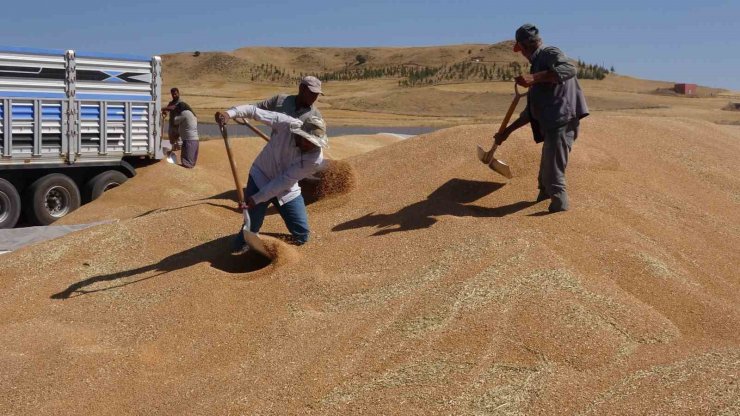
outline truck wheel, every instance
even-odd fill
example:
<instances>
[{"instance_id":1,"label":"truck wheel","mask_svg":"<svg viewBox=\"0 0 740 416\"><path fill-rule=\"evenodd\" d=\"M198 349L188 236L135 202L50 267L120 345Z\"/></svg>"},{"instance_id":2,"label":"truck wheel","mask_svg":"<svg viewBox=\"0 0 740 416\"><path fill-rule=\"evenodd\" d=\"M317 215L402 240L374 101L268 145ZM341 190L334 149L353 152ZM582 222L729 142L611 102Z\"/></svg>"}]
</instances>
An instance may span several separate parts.
<instances>
[{"instance_id":1,"label":"truck wheel","mask_svg":"<svg viewBox=\"0 0 740 416\"><path fill-rule=\"evenodd\" d=\"M19 218L21 210L21 200L19 194L13 185L5 179L0 178L0 229L11 228L15 226Z\"/></svg>"},{"instance_id":2,"label":"truck wheel","mask_svg":"<svg viewBox=\"0 0 740 416\"><path fill-rule=\"evenodd\" d=\"M32 183L30 187L25 191L24 212L28 220L33 223L39 225L48 225L78 208L81 202L79 189L73 180L62 174L55 173L44 176Z\"/></svg>"},{"instance_id":3,"label":"truck wheel","mask_svg":"<svg viewBox=\"0 0 740 416\"><path fill-rule=\"evenodd\" d=\"M83 195L86 202L92 201L100 197L105 192L122 184L128 180L128 177L120 171L110 170L111 171L106 171L99 174L90 179L84 186Z\"/></svg>"}]
</instances>

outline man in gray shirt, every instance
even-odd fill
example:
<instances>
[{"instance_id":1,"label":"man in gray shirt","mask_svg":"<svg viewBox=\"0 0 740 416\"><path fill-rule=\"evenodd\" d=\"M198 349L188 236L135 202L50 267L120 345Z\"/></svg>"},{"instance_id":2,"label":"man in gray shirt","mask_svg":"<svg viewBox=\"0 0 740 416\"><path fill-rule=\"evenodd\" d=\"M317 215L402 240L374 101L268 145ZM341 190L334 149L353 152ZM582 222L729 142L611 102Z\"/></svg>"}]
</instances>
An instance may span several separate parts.
<instances>
[{"instance_id":1,"label":"man in gray shirt","mask_svg":"<svg viewBox=\"0 0 740 416\"><path fill-rule=\"evenodd\" d=\"M319 95L323 95L321 81L317 78L313 76L307 76L302 78L299 84L299 90L297 95L278 94L261 102L255 104L259 109L281 113L303 121L311 116L315 116L319 118L323 118L319 110L314 105Z\"/></svg>"},{"instance_id":2,"label":"man in gray shirt","mask_svg":"<svg viewBox=\"0 0 740 416\"><path fill-rule=\"evenodd\" d=\"M552 212L566 211L569 207L569 201L566 191L565 172L568 161L569 153L578 134L579 120L590 114L585 99L576 77L576 68L558 48L543 45L537 28L531 24L525 24L516 30L516 43L513 50L520 53L531 62L530 73L516 77L517 84L529 88L527 96L527 106L517 119L502 132L493 135L497 144L503 143L513 131L527 124L531 124L535 142L543 144L538 180L539 190L537 201L551 200L548 210Z\"/></svg>"},{"instance_id":3,"label":"man in gray shirt","mask_svg":"<svg viewBox=\"0 0 740 416\"><path fill-rule=\"evenodd\" d=\"M188 168L194 168L197 162L199 147L199 139L197 127L197 118L191 109L185 109L179 110L177 109L173 111L173 120L178 129L179 136L182 141L181 166Z\"/></svg>"}]
</instances>

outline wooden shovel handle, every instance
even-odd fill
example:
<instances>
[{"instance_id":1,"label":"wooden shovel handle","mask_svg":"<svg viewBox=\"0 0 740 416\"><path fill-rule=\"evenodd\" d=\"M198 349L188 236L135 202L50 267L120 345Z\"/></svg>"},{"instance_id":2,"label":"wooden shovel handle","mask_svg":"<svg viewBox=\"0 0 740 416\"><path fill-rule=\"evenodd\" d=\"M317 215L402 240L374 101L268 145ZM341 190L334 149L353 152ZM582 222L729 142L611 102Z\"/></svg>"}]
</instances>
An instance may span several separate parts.
<instances>
[{"instance_id":1,"label":"wooden shovel handle","mask_svg":"<svg viewBox=\"0 0 740 416\"><path fill-rule=\"evenodd\" d=\"M262 138L267 142L269 142L270 138L264 133L258 129L250 123L245 119L241 118L243 119L233 119L239 124L244 125L251 129L252 131Z\"/></svg>"},{"instance_id":2,"label":"wooden shovel handle","mask_svg":"<svg viewBox=\"0 0 740 416\"><path fill-rule=\"evenodd\" d=\"M498 133L502 133L506 129L513 114L516 108L521 97L525 96L527 92L519 93L518 84L515 83L515 94L514 98L500 127Z\"/></svg>"},{"instance_id":3,"label":"wooden shovel handle","mask_svg":"<svg viewBox=\"0 0 740 416\"><path fill-rule=\"evenodd\" d=\"M243 204L245 200L243 187L240 182L236 164L231 148L228 136L228 133L225 125L220 125L219 127L224 141L234 181L237 193L238 201L241 204Z\"/></svg>"},{"instance_id":4,"label":"wooden shovel handle","mask_svg":"<svg viewBox=\"0 0 740 416\"><path fill-rule=\"evenodd\" d=\"M164 140L164 123L167 117L168 116L164 113L162 113L161 116L160 120L161 128L160 139L163 140Z\"/></svg>"}]
</instances>

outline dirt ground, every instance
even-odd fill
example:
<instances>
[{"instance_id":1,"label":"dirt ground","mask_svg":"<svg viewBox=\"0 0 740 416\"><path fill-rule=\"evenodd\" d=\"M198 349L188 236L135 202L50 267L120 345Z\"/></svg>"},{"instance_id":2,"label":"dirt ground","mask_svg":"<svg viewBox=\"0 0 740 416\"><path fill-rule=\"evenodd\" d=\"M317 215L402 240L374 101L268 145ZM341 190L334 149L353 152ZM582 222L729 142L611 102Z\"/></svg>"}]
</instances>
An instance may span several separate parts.
<instances>
[{"instance_id":1,"label":"dirt ground","mask_svg":"<svg viewBox=\"0 0 740 416\"><path fill-rule=\"evenodd\" d=\"M358 183L351 193L317 201L308 207L313 239L300 248L284 243L285 228L276 212L268 216L261 234L276 256L269 265L253 256L229 256L230 237L240 226L222 142L203 142L198 168L187 170L161 162L139 170L138 177L70 215L64 222L78 223L113 217L119 220L1 256L0 286L0 415L238 414L347 414L596 415L613 414L730 415L740 413L740 250L740 183L737 160L740 156L740 128L681 118L596 113L585 120L567 171L572 210L548 216L546 202L534 203L540 148L522 128L496 154L512 166L514 178L507 181L475 160L475 145L489 145L493 124L457 127L398 142L348 157ZM262 145L258 139L234 141L242 176Z\"/></svg>"}]
</instances>

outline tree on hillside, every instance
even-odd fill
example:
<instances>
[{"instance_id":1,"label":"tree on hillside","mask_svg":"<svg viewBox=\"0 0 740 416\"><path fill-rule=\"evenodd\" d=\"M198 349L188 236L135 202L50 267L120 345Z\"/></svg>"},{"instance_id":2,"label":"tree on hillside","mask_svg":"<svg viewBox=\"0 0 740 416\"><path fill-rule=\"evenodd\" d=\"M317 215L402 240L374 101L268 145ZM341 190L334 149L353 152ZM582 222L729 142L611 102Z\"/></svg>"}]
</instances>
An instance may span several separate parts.
<instances>
[{"instance_id":1,"label":"tree on hillside","mask_svg":"<svg viewBox=\"0 0 740 416\"><path fill-rule=\"evenodd\" d=\"M367 62L367 57L363 55L359 54L357 55L356 56L356 60L359 66Z\"/></svg>"}]
</instances>

